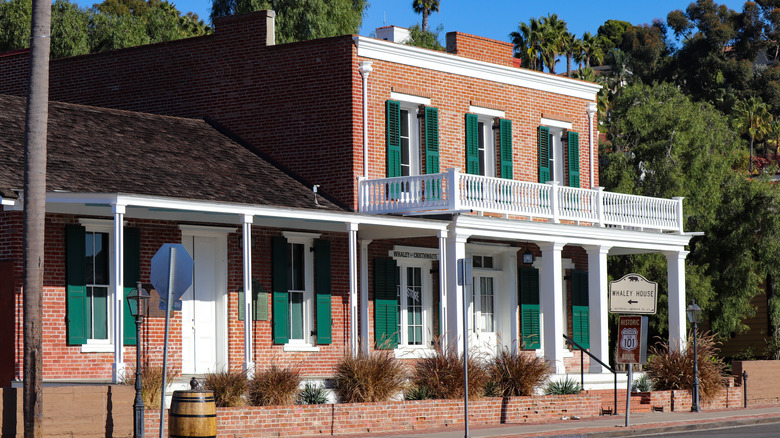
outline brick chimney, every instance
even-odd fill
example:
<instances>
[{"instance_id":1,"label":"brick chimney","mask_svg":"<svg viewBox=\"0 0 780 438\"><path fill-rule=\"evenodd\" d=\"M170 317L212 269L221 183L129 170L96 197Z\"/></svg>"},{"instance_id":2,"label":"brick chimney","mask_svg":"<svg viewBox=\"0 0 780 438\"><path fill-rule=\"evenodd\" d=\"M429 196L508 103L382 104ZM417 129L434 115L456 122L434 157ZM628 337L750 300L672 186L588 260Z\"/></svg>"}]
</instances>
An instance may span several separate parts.
<instances>
[{"instance_id":1,"label":"brick chimney","mask_svg":"<svg viewBox=\"0 0 780 438\"><path fill-rule=\"evenodd\" d=\"M214 19L215 34L219 37L238 38L252 39L251 41L262 46L271 46L275 45L275 11L271 10L263 10L238 15L218 17Z\"/></svg>"},{"instance_id":2,"label":"brick chimney","mask_svg":"<svg viewBox=\"0 0 780 438\"><path fill-rule=\"evenodd\" d=\"M459 32L450 32L446 34L446 52L462 57L508 66L520 66L515 61L513 54L513 44L511 43L491 39Z\"/></svg>"}]
</instances>

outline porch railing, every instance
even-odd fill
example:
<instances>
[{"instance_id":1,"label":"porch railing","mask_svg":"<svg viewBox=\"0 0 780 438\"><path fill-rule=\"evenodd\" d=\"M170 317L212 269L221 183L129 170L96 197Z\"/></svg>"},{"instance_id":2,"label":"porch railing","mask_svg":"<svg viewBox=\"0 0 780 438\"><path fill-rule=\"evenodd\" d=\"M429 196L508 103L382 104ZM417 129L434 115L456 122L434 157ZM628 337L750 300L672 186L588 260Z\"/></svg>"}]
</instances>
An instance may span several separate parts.
<instances>
[{"instance_id":1,"label":"porch railing","mask_svg":"<svg viewBox=\"0 0 780 438\"><path fill-rule=\"evenodd\" d=\"M363 213L380 214L399 214L442 213L467 211L522 216L533 218L545 218L555 223L562 220L591 223L599 226L654 230L683 233L682 198L664 199L609 192L605 192L602 188L588 189L560 186L556 181L544 184L465 174L453 168L442 173L414 176L374 179L360 179L359 184L359 211Z\"/></svg>"}]
</instances>

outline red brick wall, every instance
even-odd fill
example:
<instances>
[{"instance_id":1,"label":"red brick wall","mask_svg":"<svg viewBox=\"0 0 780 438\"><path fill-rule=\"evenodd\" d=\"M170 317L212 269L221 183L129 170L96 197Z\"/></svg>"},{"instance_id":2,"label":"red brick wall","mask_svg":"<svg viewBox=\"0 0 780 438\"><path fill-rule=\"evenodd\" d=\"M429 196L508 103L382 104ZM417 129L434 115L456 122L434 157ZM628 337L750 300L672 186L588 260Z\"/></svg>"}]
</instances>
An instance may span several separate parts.
<instances>
[{"instance_id":1,"label":"red brick wall","mask_svg":"<svg viewBox=\"0 0 780 438\"><path fill-rule=\"evenodd\" d=\"M217 428L219 437L265 437L331 434L335 435L409 431L440 428L463 425L463 400L426 400L422 401L402 401L379 403L369 403L232 408L217 408ZM583 393L578 395L499 398L485 398L469 402L469 422L470 426L495 425L506 423L529 423L558 420L564 415L569 416L592 417L599 414L600 397ZM145 414L146 434L156 436L159 432L159 412L152 412L147 410Z\"/></svg>"},{"instance_id":2,"label":"red brick wall","mask_svg":"<svg viewBox=\"0 0 780 438\"><path fill-rule=\"evenodd\" d=\"M777 385L777 376L780 375L780 361L770 360L758 360L754 361L732 361L732 373L735 379L741 384L743 371L748 371L747 388L748 403L753 406L764 404L776 404L780 403L780 386Z\"/></svg>"},{"instance_id":3,"label":"red brick wall","mask_svg":"<svg viewBox=\"0 0 780 438\"><path fill-rule=\"evenodd\" d=\"M513 66L514 62L513 55L514 45L511 43L463 33L459 32L448 32L446 38L447 52L463 57L508 66Z\"/></svg>"}]
</instances>

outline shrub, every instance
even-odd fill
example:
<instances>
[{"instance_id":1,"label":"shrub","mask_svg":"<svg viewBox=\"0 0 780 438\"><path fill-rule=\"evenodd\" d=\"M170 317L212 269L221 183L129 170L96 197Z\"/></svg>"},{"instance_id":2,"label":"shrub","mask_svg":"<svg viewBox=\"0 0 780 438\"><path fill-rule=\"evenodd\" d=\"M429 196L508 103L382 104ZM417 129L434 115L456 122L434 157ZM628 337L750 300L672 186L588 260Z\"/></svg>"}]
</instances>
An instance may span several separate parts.
<instances>
[{"instance_id":1,"label":"shrub","mask_svg":"<svg viewBox=\"0 0 780 438\"><path fill-rule=\"evenodd\" d=\"M241 371L236 371L227 370L219 372L207 373L205 376L204 388L214 391L215 403L217 407L237 407L246 405L245 396L249 386L249 381L245 372Z\"/></svg>"},{"instance_id":2,"label":"shrub","mask_svg":"<svg viewBox=\"0 0 780 438\"><path fill-rule=\"evenodd\" d=\"M639 377L632 382L631 392L649 392L653 390L653 386L651 380L647 374L644 374Z\"/></svg>"},{"instance_id":3,"label":"shrub","mask_svg":"<svg viewBox=\"0 0 780 438\"><path fill-rule=\"evenodd\" d=\"M425 400L431 398L429 392L427 388L422 386L413 386L407 390L404 395L404 399L412 401L413 400Z\"/></svg>"},{"instance_id":4,"label":"shrub","mask_svg":"<svg viewBox=\"0 0 780 438\"><path fill-rule=\"evenodd\" d=\"M523 354L505 347L499 351L496 355L488 364L488 372L489 376L488 387L490 387L489 395L505 397L533 395L537 387L541 386L549 377L552 371L550 366L544 358Z\"/></svg>"},{"instance_id":5,"label":"shrub","mask_svg":"<svg viewBox=\"0 0 780 438\"><path fill-rule=\"evenodd\" d=\"M325 404L328 400L327 393L325 387L317 384L306 383L303 389L298 393L297 404L301 405L318 404Z\"/></svg>"},{"instance_id":6,"label":"shrub","mask_svg":"<svg viewBox=\"0 0 780 438\"><path fill-rule=\"evenodd\" d=\"M440 399L454 399L463 398L464 392L463 356L458 356L454 350L442 351L441 347L437 346L433 353L417 361L414 366L412 384L417 387L426 388L429 398ZM468 368L469 398L477 397L483 394L485 385L488 380L488 375L485 369L473 355L469 355Z\"/></svg>"},{"instance_id":7,"label":"shrub","mask_svg":"<svg viewBox=\"0 0 780 438\"><path fill-rule=\"evenodd\" d=\"M301 380L299 368L290 367L282 368L274 364L267 370L257 373L249 385L249 403L255 406L286 405L293 405L296 398Z\"/></svg>"},{"instance_id":8,"label":"shrub","mask_svg":"<svg viewBox=\"0 0 780 438\"><path fill-rule=\"evenodd\" d=\"M564 380L553 381L549 381L545 389L545 395L562 395L579 394L582 390L580 383L570 377L566 376Z\"/></svg>"},{"instance_id":9,"label":"shrub","mask_svg":"<svg viewBox=\"0 0 780 438\"><path fill-rule=\"evenodd\" d=\"M141 374L142 396L144 403L145 409L160 409L161 389L163 377L163 370L162 366L152 366L146 364L141 367ZM166 390L169 389L173 381L178 375L176 371L169 368L167 373L166 384ZM124 384L135 386L135 369L132 374L126 375L123 381Z\"/></svg>"},{"instance_id":10,"label":"shrub","mask_svg":"<svg viewBox=\"0 0 780 438\"><path fill-rule=\"evenodd\" d=\"M668 390L691 389L693 378L693 348L692 331L688 336L688 341L684 350L670 350L668 343L660 342L650 348L648 353L649 359L644 368L653 383L654 388L658 390ZM698 336L698 366L701 398L708 401L721 390L724 371L724 362L716 356L718 349L713 335L708 332Z\"/></svg>"},{"instance_id":11,"label":"shrub","mask_svg":"<svg viewBox=\"0 0 780 438\"><path fill-rule=\"evenodd\" d=\"M403 365L392 356L390 351L375 351L367 354L361 352L357 356L347 355L340 360L335 367L334 374L334 390L342 403L354 403L387 401L404 389L407 375Z\"/></svg>"}]
</instances>

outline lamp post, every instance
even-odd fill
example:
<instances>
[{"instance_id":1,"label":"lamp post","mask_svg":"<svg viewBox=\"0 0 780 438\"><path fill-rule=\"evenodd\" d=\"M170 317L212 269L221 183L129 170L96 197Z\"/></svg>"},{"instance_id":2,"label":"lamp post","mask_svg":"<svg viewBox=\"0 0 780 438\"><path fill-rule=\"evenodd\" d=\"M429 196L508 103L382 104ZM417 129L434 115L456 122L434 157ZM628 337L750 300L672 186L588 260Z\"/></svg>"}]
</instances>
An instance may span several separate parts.
<instances>
[{"instance_id":1,"label":"lamp post","mask_svg":"<svg viewBox=\"0 0 780 438\"><path fill-rule=\"evenodd\" d=\"M135 388L135 399L133 404L134 414L134 438L144 438L144 404L142 394L141 357L140 351L141 339L140 330L146 311L146 307L145 303L150 297L146 290L141 287L141 282L137 282L137 288L131 291L127 298L131 316L135 317L136 327L136 365Z\"/></svg>"},{"instance_id":2,"label":"lamp post","mask_svg":"<svg viewBox=\"0 0 780 438\"><path fill-rule=\"evenodd\" d=\"M702 310L699 306L695 304L694 300L691 300L686 312L688 320L692 323L693 327L694 366L692 400L691 412L702 412L699 403L699 389L698 366L697 335L697 326L699 322Z\"/></svg>"}]
</instances>

